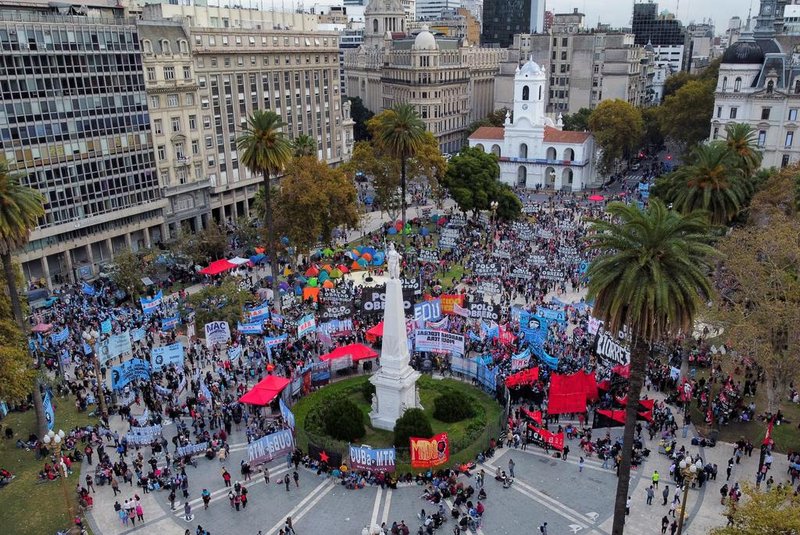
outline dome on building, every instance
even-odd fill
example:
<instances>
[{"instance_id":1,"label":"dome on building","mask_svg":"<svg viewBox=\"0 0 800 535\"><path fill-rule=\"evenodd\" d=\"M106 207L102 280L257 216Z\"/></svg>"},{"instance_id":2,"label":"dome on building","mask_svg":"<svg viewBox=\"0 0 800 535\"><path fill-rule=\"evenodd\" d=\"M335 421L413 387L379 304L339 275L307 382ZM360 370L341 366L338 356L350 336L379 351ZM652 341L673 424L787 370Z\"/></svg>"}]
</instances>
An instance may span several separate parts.
<instances>
[{"instance_id":1,"label":"dome on building","mask_svg":"<svg viewBox=\"0 0 800 535\"><path fill-rule=\"evenodd\" d=\"M416 37L414 43L414 49L419 50L436 50L437 47L435 38L433 34L428 30L428 26L425 24L420 32Z\"/></svg>"},{"instance_id":2,"label":"dome on building","mask_svg":"<svg viewBox=\"0 0 800 535\"><path fill-rule=\"evenodd\" d=\"M651 41L649 39L646 45L645 44L644 50L647 52L654 52L654 48Z\"/></svg>"},{"instance_id":3,"label":"dome on building","mask_svg":"<svg viewBox=\"0 0 800 535\"><path fill-rule=\"evenodd\" d=\"M761 64L764 60L764 53L761 47L754 40L741 39L726 49L722 57L721 64Z\"/></svg>"},{"instance_id":4,"label":"dome on building","mask_svg":"<svg viewBox=\"0 0 800 535\"><path fill-rule=\"evenodd\" d=\"M517 75L523 77L530 77L539 76L543 74L543 72L538 64L531 58L519 69Z\"/></svg>"}]
</instances>

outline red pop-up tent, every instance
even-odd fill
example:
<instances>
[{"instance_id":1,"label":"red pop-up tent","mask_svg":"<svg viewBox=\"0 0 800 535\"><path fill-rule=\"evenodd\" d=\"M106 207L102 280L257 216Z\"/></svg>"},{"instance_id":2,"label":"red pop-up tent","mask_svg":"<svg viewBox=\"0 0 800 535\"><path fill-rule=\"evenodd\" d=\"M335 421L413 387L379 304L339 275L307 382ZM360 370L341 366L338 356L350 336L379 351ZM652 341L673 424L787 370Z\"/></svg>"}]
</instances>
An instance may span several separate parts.
<instances>
[{"instance_id":1,"label":"red pop-up tent","mask_svg":"<svg viewBox=\"0 0 800 535\"><path fill-rule=\"evenodd\" d=\"M229 270L237 267L237 265L228 261L227 259L221 259L211 263L205 268L199 271L201 274L210 275L216 275Z\"/></svg>"},{"instance_id":2,"label":"red pop-up tent","mask_svg":"<svg viewBox=\"0 0 800 535\"><path fill-rule=\"evenodd\" d=\"M353 362L377 357L378 353L364 344L350 344L336 349L327 354L321 356L319 360L326 361L351 356Z\"/></svg>"},{"instance_id":3,"label":"red pop-up tent","mask_svg":"<svg viewBox=\"0 0 800 535\"><path fill-rule=\"evenodd\" d=\"M281 377L270 375L251 388L251 390L244 394L239 400L242 403L253 405L263 406L272 402L290 382L291 380Z\"/></svg>"},{"instance_id":4,"label":"red pop-up tent","mask_svg":"<svg viewBox=\"0 0 800 535\"><path fill-rule=\"evenodd\" d=\"M367 331L366 334L375 337L382 337L383 335L383 320L376 325Z\"/></svg>"}]
</instances>

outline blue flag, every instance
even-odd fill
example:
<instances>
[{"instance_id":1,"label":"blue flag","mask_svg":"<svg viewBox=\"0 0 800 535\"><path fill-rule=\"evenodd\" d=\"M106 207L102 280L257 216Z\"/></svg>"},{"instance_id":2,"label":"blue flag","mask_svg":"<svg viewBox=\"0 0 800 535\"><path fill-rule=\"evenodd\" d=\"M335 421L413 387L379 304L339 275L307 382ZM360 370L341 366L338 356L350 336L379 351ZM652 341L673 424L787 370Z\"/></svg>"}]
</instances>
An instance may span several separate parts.
<instances>
[{"instance_id":1,"label":"blue flag","mask_svg":"<svg viewBox=\"0 0 800 535\"><path fill-rule=\"evenodd\" d=\"M94 287L86 282L82 282L82 291L85 295L89 296L93 296L97 293Z\"/></svg>"},{"instance_id":2,"label":"blue flag","mask_svg":"<svg viewBox=\"0 0 800 535\"><path fill-rule=\"evenodd\" d=\"M46 388L43 398L43 408L47 424L47 430L53 430L55 425L55 418L54 409L52 403L52 399L50 390Z\"/></svg>"},{"instance_id":3,"label":"blue flag","mask_svg":"<svg viewBox=\"0 0 800 535\"><path fill-rule=\"evenodd\" d=\"M107 318L101 322L101 333L102 333L106 334L111 332L112 328L112 322L110 318Z\"/></svg>"}]
</instances>

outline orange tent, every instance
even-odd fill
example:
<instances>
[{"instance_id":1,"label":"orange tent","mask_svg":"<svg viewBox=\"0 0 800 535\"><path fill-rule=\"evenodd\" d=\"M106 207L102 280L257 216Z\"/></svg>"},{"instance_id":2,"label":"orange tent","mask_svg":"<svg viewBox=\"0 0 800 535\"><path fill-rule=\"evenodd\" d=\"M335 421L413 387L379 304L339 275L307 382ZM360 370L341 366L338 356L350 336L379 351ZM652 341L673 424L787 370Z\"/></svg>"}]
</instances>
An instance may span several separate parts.
<instances>
[{"instance_id":1,"label":"orange tent","mask_svg":"<svg viewBox=\"0 0 800 535\"><path fill-rule=\"evenodd\" d=\"M320 289L319 287L305 287L303 290L303 300L311 299L315 302L317 302Z\"/></svg>"}]
</instances>

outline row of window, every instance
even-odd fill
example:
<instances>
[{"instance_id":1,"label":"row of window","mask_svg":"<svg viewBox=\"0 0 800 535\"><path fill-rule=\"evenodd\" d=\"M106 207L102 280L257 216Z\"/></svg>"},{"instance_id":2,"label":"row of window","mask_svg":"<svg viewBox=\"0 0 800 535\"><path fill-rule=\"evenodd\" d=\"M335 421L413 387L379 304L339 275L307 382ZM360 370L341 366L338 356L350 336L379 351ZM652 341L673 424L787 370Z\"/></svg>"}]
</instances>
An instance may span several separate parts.
<instances>
[{"instance_id":1,"label":"row of window","mask_svg":"<svg viewBox=\"0 0 800 535\"><path fill-rule=\"evenodd\" d=\"M236 46L242 46L246 42L249 46L254 47L260 41L261 46L286 47L329 47L338 48L338 40L334 37L316 38L295 36L294 37L286 36L281 37L272 36L271 41L268 36L248 36L236 35L232 37L225 35L220 36L214 35L200 35L195 35L195 45L201 47L205 45L212 47L217 46L218 41L223 46L229 46L232 42Z\"/></svg>"},{"instance_id":2,"label":"row of window","mask_svg":"<svg viewBox=\"0 0 800 535\"><path fill-rule=\"evenodd\" d=\"M162 68L163 80L176 80L176 70L174 66L165 66ZM156 67L148 66L146 70L147 81L157 81ZM191 66L182 66L183 81L189 81L192 79L192 75Z\"/></svg>"},{"instance_id":3,"label":"row of window","mask_svg":"<svg viewBox=\"0 0 800 535\"><path fill-rule=\"evenodd\" d=\"M798 108L791 108L788 110L787 119L789 121L797 121L798 113ZM761 107L761 120L769 120L771 116L771 107ZM729 119L736 119L738 114L738 107L731 107L729 111ZM723 106L717 106L716 115L717 118L722 118Z\"/></svg>"},{"instance_id":4,"label":"row of window","mask_svg":"<svg viewBox=\"0 0 800 535\"><path fill-rule=\"evenodd\" d=\"M195 106L195 94L190 92L182 95L182 98L180 94L169 94L164 98L167 107L177 107L181 106L181 100L183 100L183 105L188 106ZM162 97L159 95L151 95L149 98L149 105L150 109L157 109L161 107Z\"/></svg>"}]
</instances>

